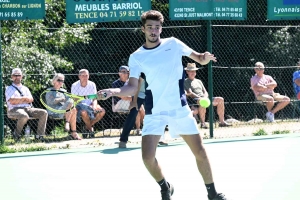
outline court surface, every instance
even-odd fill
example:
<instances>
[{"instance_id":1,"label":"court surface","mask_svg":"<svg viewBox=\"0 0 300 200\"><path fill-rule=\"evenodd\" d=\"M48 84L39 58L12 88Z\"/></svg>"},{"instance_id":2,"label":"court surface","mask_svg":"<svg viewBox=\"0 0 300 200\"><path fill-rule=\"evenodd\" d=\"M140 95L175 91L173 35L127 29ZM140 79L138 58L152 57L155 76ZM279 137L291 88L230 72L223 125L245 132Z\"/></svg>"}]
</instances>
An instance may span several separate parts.
<instances>
[{"instance_id":1,"label":"court surface","mask_svg":"<svg viewBox=\"0 0 300 200\"><path fill-rule=\"evenodd\" d=\"M0 199L7 200L128 200L160 200L160 188L150 176L143 165L139 146L130 146L126 149L119 149L115 147L107 147L87 149L51 151L28 153L8 154L0 155ZM204 140L212 167L217 190L231 199L240 200L293 200L300 199L300 134L287 134L289 135L252 137L226 140ZM197 170L194 159L187 145L180 142L164 147L159 147L157 151L157 157L168 180L175 186L173 200L202 200L206 199L206 191L202 179Z\"/></svg>"}]
</instances>

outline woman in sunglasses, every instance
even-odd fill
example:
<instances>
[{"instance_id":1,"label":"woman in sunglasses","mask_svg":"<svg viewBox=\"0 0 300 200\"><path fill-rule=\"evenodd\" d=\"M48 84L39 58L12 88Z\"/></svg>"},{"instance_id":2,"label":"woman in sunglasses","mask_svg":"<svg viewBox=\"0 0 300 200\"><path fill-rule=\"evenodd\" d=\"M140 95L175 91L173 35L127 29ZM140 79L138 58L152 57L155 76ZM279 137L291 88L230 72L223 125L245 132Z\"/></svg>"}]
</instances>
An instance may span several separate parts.
<instances>
[{"instance_id":1,"label":"woman in sunglasses","mask_svg":"<svg viewBox=\"0 0 300 200\"><path fill-rule=\"evenodd\" d=\"M49 110L47 110L49 116L53 117L54 118L61 118L61 119L65 118L66 122L65 123L65 130L66 132L70 132L70 136L74 139L77 140L81 140L81 139L77 133L76 128L76 116L77 112L75 108L74 108L70 111L62 114L60 113L56 113ZM51 107L55 109L61 110L65 110L70 109L73 105L73 100L67 97L62 93L54 91L46 93L46 103ZM66 91L63 87L65 77L63 74L59 73L53 77L52 82L53 87L47 89L52 89L57 90Z\"/></svg>"}]
</instances>

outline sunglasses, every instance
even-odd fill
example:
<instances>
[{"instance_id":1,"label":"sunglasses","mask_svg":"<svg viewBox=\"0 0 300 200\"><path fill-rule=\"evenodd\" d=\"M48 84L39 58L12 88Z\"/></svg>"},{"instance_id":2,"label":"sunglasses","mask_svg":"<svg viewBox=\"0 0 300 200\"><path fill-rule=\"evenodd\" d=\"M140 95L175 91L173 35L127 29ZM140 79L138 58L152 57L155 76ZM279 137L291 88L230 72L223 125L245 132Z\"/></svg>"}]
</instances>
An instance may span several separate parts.
<instances>
[{"instance_id":1,"label":"sunglasses","mask_svg":"<svg viewBox=\"0 0 300 200\"><path fill-rule=\"evenodd\" d=\"M21 77L23 75L12 75L15 77Z\"/></svg>"},{"instance_id":2,"label":"sunglasses","mask_svg":"<svg viewBox=\"0 0 300 200\"><path fill-rule=\"evenodd\" d=\"M126 71L119 71L119 73L124 74L128 74L128 72Z\"/></svg>"},{"instance_id":3,"label":"sunglasses","mask_svg":"<svg viewBox=\"0 0 300 200\"><path fill-rule=\"evenodd\" d=\"M57 79L57 83L58 82L64 83L64 80L60 79Z\"/></svg>"}]
</instances>

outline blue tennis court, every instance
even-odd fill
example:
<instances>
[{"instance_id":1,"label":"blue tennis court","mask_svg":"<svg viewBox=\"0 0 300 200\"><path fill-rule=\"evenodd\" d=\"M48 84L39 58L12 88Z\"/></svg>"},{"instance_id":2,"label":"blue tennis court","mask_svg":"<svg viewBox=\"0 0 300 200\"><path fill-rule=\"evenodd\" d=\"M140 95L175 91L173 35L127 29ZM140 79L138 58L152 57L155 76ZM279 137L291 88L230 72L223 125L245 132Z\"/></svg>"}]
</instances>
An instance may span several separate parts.
<instances>
[{"instance_id":1,"label":"blue tennis court","mask_svg":"<svg viewBox=\"0 0 300 200\"><path fill-rule=\"evenodd\" d=\"M115 199L130 200L160 200L159 187L145 169L141 159L140 147L133 145L126 149L110 148L105 147L101 148L51 151L28 153L8 154L0 156L0 199L11 200L64 200L68 199L105 200ZM286 135L263 137L243 137L238 139L222 140L203 140L210 158L217 190L231 199L256 200L288 200L299 199L300 191L300 163L299 159L300 151L300 134L290 134ZM193 156L188 147L182 142L172 144L167 147L159 147L157 151L157 157L163 169L167 179L175 186L173 200L194 199L206 199L206 191L201 177L197 170Z\"/></svg>"}]
</instances>

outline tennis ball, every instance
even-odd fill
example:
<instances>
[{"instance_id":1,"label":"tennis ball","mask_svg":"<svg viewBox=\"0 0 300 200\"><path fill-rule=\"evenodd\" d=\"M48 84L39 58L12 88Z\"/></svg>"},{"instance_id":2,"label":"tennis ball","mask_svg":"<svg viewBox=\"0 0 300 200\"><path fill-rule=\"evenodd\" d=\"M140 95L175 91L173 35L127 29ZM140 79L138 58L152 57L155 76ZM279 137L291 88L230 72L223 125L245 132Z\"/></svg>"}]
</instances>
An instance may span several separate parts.
<instances>
[{"instance_id":1,"label":"tennis ball","mask_svg":"<svg viewBox=\"0 0 300 200\"><path fill-rule=\"evenodd\" d=\"M209 107L211 102L210 102L209 98L201 98L199 101L200 106L205 108Z\"/></svg>"}]
</instances>

